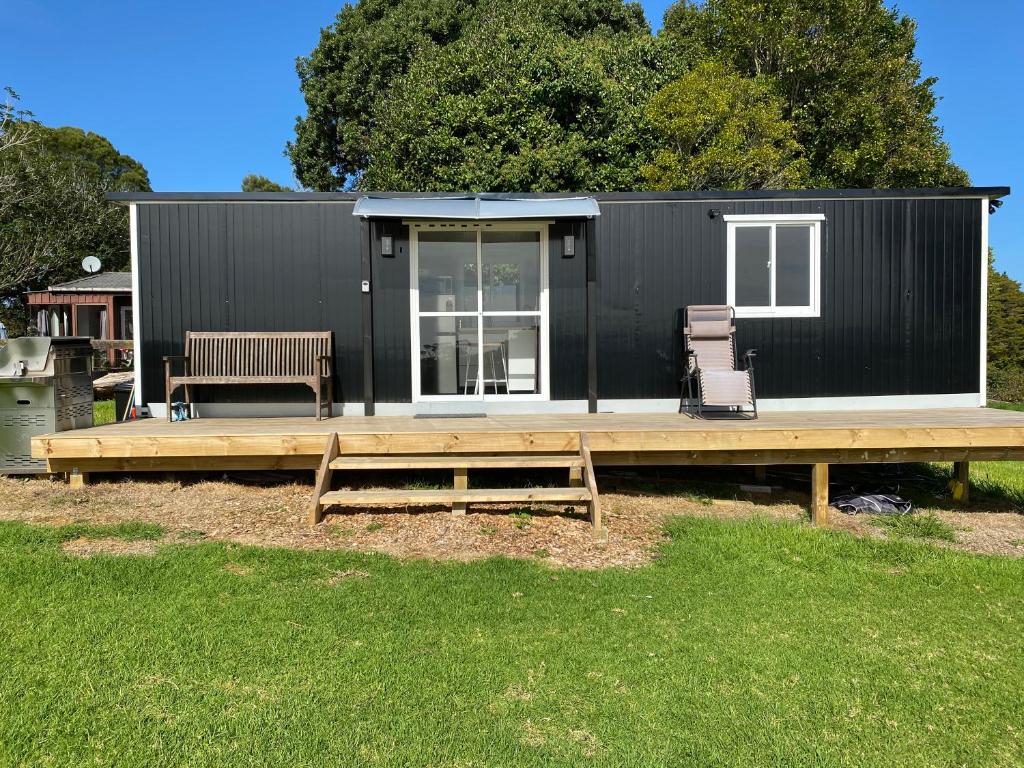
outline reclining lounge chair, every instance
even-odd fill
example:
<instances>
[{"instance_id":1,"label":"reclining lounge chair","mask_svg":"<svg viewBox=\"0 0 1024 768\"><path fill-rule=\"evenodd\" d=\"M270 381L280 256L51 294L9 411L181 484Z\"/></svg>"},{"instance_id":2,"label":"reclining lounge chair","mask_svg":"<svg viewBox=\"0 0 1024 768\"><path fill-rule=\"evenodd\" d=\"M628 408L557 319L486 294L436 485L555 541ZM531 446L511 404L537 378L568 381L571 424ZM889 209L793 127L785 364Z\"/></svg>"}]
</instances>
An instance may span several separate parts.
<instances>
[{"instance_id":1,"label":"reclining lounge chair","mask_svg":"<svg viewBox=\"0 0 1024 768\"><path fill-rule=\"evenodd\" d=\"M681 383L680 413L685 411L703 417L706 407L725 408L725 412L756 419L757 413L752 360L757 351L752 349L743 354L743 370L738 370L735 343L735 314L732 306L718 305L694 305L686 308L684 322L684 338L686 357L685 373Z\"/></svg>"}]
</instances>

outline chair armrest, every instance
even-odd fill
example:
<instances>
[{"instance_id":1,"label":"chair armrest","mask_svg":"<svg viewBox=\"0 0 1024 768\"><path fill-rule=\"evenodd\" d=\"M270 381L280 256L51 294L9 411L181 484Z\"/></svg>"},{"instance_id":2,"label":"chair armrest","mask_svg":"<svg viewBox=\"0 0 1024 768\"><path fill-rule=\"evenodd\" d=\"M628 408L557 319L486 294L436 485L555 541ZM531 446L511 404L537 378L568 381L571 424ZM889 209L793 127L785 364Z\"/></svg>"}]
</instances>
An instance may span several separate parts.
<instances>
[{"instance_id":1,"label":"chair armrest","mask_svg":"<svg viewBox=\"0 0 1024 768\"><path fill-rule=\"evenodd\" d=\"M757 349L747 349L743 354L743 358L745 366L748 370L752 369L752 362L753 358L757 356Z\"/></svg>"},{"instance_id":2,"label":"chair armrest","mask_svg":"<svg viewBox=\"0 0 1024 768\"><path fill-rule=\"evenodd\" d=\"M699 376L700 368L698 351L688 350L686 352L686 359L687 363L684 375L684 380L688 378ZM692 368L690 367L692 363Z\"/></svg>"}]
</instances>

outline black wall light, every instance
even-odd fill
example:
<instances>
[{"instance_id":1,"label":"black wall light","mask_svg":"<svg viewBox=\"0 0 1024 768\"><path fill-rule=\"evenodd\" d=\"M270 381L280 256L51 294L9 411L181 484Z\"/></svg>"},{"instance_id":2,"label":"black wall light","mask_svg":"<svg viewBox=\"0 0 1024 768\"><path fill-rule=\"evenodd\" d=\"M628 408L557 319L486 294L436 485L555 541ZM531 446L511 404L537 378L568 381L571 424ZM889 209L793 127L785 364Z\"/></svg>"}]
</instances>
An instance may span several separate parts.
<instances>
[{"instance_id":1,"label":"black wall light","mask_svg":"<svg viewBox=\"0 0 1024 768\"><path fill-rule=\"evenodd\" d=\"M572 234L563 235L563 257L570 257L575 255L575 236Z\"/></svg>"},{"instance_id":2,"label":"black wall light","mask_svg":"<svg viewBox=\"0 0 1024 768\"><path fill-rule=\"evenodd\" d=\"M384 256L389 256L393 255L393 237L390 235L382 235L381 240L381 254Z\"/></svg>"},{"instance_id":3,"label":"black wall light","mask_svg":"<svg viewBox=\"0 0 1024 768\"><path fill-rule=\"evenodd\" d=\"M708 210L708 216L710 219L714 219L722 215L720 209L713 208Z\"/></svg>"}]
</instances>

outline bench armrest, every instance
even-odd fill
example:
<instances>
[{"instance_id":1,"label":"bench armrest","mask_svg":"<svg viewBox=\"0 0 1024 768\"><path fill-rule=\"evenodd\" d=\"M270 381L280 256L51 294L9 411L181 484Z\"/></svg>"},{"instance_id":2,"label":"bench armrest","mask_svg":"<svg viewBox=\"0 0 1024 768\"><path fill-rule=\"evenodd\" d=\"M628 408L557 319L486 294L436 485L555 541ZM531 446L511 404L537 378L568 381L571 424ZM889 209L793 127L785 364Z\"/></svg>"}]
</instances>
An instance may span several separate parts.
<instances>
[{"instance_id":1,"label":"bench armrest","mask_svg":"<svg viewBox=\"0 0 1024 768\"><path fill-rule=\"evenodd\" d=\"M188 375L189 363L189 356L185 355L172 355L163 357L166 375L170 376L172 369L172 365L174 361L184 361L185 365L184 364L185 375Z\"/></svg>"}]
</instances>

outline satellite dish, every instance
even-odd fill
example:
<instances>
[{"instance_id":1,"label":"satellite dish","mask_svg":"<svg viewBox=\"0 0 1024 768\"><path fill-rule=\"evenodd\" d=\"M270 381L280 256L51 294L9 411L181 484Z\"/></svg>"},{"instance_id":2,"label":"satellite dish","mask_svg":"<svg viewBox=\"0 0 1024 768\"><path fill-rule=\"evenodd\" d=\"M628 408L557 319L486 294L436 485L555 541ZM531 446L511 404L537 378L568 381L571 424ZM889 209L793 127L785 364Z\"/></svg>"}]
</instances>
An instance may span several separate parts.
<instances>
[{"instance_id":1,"label":"satellite dish","mask_svg":"<svg viewBox=\"0 0 1024 768\"><path fill-rule=\"evenodd\" d=\"M101 262L96 256L87 256L82 262L82 267L86 272L91 274L99 272L101 268Z\"/></svg>"}]
</instances>

